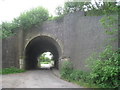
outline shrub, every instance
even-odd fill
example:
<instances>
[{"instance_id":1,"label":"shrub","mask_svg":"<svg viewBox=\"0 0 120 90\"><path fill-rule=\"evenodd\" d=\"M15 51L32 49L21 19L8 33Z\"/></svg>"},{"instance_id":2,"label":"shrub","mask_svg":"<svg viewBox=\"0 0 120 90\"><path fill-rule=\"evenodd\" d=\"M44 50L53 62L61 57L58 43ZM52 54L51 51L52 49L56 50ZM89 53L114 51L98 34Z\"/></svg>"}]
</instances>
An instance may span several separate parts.
<instances>
[{"instance_id":1,"label":"shrub","mask_svg":"<svg viewBox=\"0 0 120 90\"><path fill-rule=\"evenodd\" d=\"M85 82L89 79L87 79L88 73L84 71L78 70L73 70L73 71L70 75L71 80L76 81L77 81L81 80Z\"/></svg>"},{"instance_id":2,"label":"shrub","mask_svg":"<svg viewBox=\"0 0 120 90\"><path fill-rule=\"evenodd\" d=\"M88 75L88 73L80 70L74 70L71 63L72 62L66 61L65 60L60 70L61 77L64 79L67 79L69 81L77 81L81 80L85 81L88 79L86 79Z\"/></svg>"},{"instance_id":3,"label":"shrub","mask_svg":"<svg viewBox=\"0 0 120 90\"><path fill-rule=\"evenodd\" d=\"M21 14L18 18L19 19L15 19L17 20L20 27L23 27L23 29L28 29L32 27L34 25L41 24L42 22L47 20L49 16L48 11L45 9L41 7L36 7L38 8L34 8L28 11Z\"/></svg>"},{"instance_id":4,"label":"shrub","mask_svg":"<svg viewBox=\"0 0 120 90\"><path fill-rule=\"evenodd\" d=\"M0 26L1 28L0 29L2 32L2 36L0 36L0 37L5 38L12 35L12 34L16 32L13 32L19 29L17 28L23 28L21 29L27 30L34 26L35 25L41 24L48 19L49 15L47 10L41 7L36 7L38 8L34 8L28 11L22 13L19 17L15 18L14 19L12 22L3 22Z\"/></svg>"},{"instance_id":5,"label":"shrub","mask_svg":"<svg viewBox=\"0 0 120 90\"><path fill-rule=\"evenodd\" d=\"M116 51L112 50L112 48L113 47L109 46L102 52L101 52L97 58L90 58L91 61L94 61L91 68L90 76L90 80L92 80L92 82L100 86L100 87L115 88L119 86L120 84L118 81L118 77L119 77L118 75L120 67L118 65L120 64L119 62L120 58L120 54Z\"/></svg>"},{"instance_id":6,"label":"shrub","mask_svg":"<svg viewBox=\"0 0 120 90\"><path fill-rule=\"evenodd\" d=\"M119 79L119 72L120 66L119 68L120 61L119 63L120 57L120 51L118 50L113 50L111 46L107 46L100 54L99 52L98 58L96 55L95 57L93 56L89 57L87 61L90 61L87 63L89 63L88 65L90 69L90 71L88 72L83 71L79 70L75 70L70 66L72 66L70 62L67 62L69 61L63 63L60 73L62 78L65 79L69 80L67 81L72 81L77 83L82 81L83 83L87 83L87 84L89 83L90 88L91 86L105 88L118 88L120 86Z\"/></svg>"},{"instance_id":7,"label":"shrub","mask_svg":"<svg viewBox=\"0 0 120 90\"><path fill-rule=\"evenodd\" d=\"M64 62L60 69L60 73L61 77L65 79L69 79L70 77L71 72L72 74L73 68L71 62L67 61L64 61Z\"/></svg>"},{"instance_id":8,"label":"shrub","mask_svg":"<svg viewBox=\"0 0 120 90\"><path fill-rule=\"evenodd\" d=\"M82 78L83 72L82 71L74 70L73 71L70 75L71 80L74 80L72 81L76 80L80 80Z\"/></svg>"}]
</instances>

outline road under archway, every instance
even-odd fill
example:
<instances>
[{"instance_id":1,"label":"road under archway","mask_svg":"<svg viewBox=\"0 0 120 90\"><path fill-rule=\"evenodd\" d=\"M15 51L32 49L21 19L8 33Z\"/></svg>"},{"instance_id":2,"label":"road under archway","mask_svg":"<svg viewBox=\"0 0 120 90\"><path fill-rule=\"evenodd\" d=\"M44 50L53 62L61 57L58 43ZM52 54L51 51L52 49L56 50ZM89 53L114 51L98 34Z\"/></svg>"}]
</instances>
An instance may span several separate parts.
<instances>
[{"instance_id":1,"label":"road under archway","mask_svg":"<svg viewBox=\"0 0 120 90\"><path fill-rule=\"evenodd\" d=\"M58 62L60 55L60 47L58 43L52 38L47 36L40 36L36 37L30 41L26 47L25 54L25 69L37 69L38 67L37 68L38 59L37 61L38 56L45 52L50 52L53 54L53 58L55 65L54 63L54 67L58 69L59 65L58 67L59 63L59 60Z\"/></svg>"}]
</instances>

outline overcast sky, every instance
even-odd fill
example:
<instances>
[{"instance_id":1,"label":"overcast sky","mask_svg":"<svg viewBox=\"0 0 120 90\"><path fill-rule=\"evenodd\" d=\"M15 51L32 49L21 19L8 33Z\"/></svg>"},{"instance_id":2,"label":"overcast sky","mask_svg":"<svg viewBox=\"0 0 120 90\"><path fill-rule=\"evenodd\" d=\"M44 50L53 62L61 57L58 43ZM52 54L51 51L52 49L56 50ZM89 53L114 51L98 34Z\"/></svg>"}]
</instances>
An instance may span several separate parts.
<instances>
[{"instance_id":1,"label":"overcast sky","mask_svg":"<svg viewBox=\"0 0 120 90\"><path fill-rule=\"evenodd\" d=\"M12 21L13 19L14 18L20 15L20 13L25 11L26 10L30 10L28 9L34 8L39 6L43 6L44 8L48 9L49 13L53 15L55 15L55 8L58 6L63 6L65 1L68 1L66 0L0 0L0 23L3 21ZM120 1L120 0L116 0L119 1ZM83 0L79 0L81 1ZM91 0L93 1L95 0Z\"/></svg>"},{"instance_id":2,"label":"overcast sky","mask_svg":"<svg viewBox=\"0 0 120 90\"><path fill-rule=\"evenodd\" d=\"M47 9L49 9L47 10L51 13L49 14L55 15L54 11L55 13L55 8L60 5L60 6L64 4L65 0L0 0L0 22L3 21L10 21L15 17L19 16L21 12L24 12L26 10L30 10L28 9L34 8L38 6L42 6Z\"/></svg>"}]
</instances>

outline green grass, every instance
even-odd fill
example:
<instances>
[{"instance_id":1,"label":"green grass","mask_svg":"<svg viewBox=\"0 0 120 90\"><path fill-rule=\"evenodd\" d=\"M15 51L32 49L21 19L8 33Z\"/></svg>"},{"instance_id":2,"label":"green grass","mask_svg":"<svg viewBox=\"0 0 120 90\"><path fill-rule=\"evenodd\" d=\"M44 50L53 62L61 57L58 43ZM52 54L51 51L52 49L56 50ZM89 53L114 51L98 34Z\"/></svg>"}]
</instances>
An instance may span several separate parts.
<instances>
[{"instance_id":1,"label":"green grass","mask_svg":"<svg viewBox=\"0 0 120 90\"><path fill-rule=\"evenodd\" d=\"M84 88L100 88L100 87L92 83L93 84L85 82L82 80L74 81L76 80L70 80L62 78L60 78L66 81L71 82L80 86Z\"/></svg>"},{"instance_id":2,"label":"green grass","mask_svg":"<svg viewBox=\"0 0 120 90\"><path fill-rule=\"evenodd\" d=\"M24 72L26 71L21 69L15 68L3 68L5 69L0 69L0 74L6 74L19 73Z\"/></svg>"},{"instance_id":3,"label":"green grass","mask_svg":"<svg viewBox=\"0 0 120 90\"><path fill-rule=\"evenodd\" d=\"M82 86L86 88L100 88L100 87L93 84L94 83L90 84L92 83L87 83L81 80L77 81L70 81L77 84L80 86Z\"/></svg>"},{"instance_id":4,"label":"green grass","mask_svg":"<svg viewBox=\"0 0 120 90\"><path fill-rule=\"evenodd\" d=\"M51 62L40 62L40 64L49 64Z\"/></svg>"}]
</instances>

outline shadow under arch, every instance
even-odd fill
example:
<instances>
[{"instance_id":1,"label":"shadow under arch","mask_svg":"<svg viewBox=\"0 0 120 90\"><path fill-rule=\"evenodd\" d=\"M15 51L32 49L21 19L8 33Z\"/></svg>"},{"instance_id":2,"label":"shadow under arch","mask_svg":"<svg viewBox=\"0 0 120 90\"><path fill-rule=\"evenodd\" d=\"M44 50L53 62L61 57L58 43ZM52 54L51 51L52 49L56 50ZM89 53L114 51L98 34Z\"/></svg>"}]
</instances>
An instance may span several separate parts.
<instances>
[{"instance_id":1,"label":"shadow under arch","mask_svg":"<svg viewBox=\"0 0 120 90\"><path fill-rule=\"evenodd\" d=\"M26 47L25 50L25 65L24 65L26 70L35 69L39 68L37 66L38 60L37 62L37 58L38 56L45 52L51 52L53 55L53 59L55 64L54 65L54 66L57 70L59 67L59 59L61 55L62 54L60 45L59 44L56 40L51 37L47 36L38 36L34 38L30 41L29 42Z\"/></svg>"}]
</instances>

